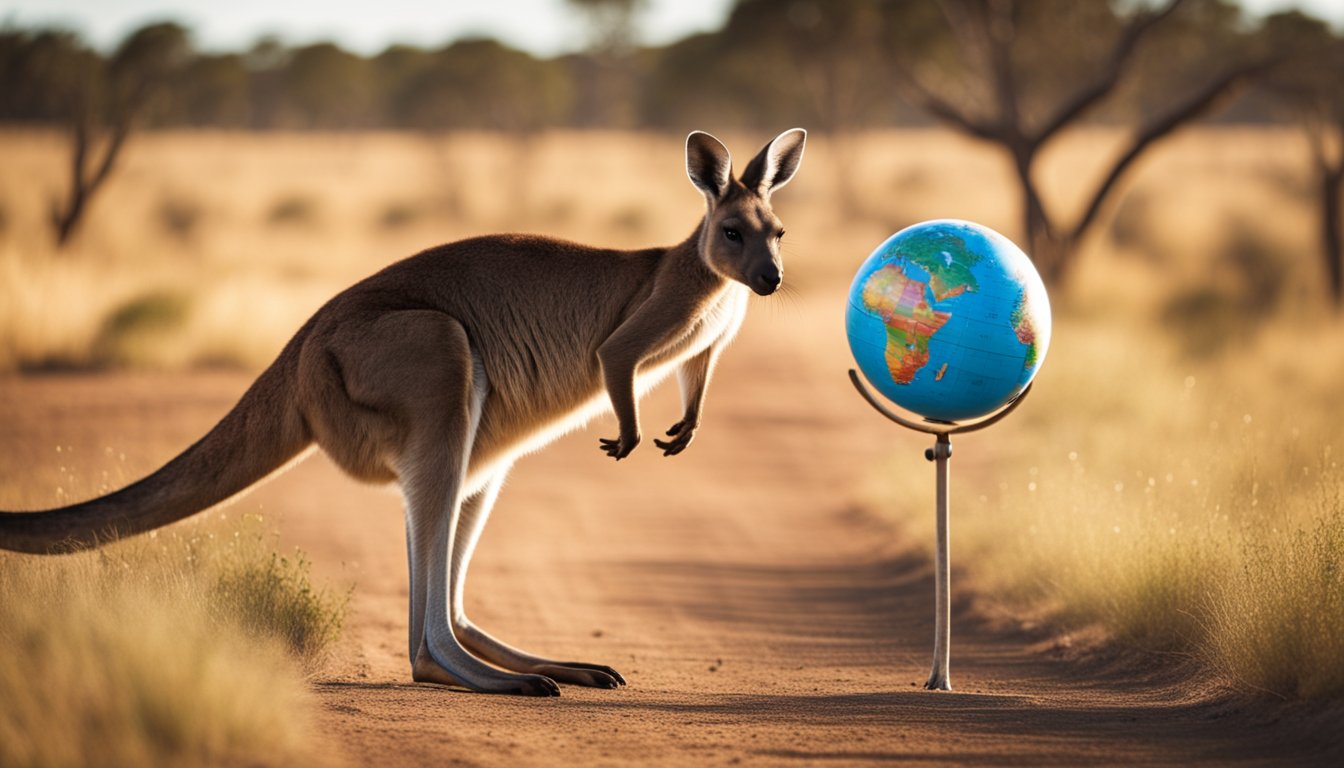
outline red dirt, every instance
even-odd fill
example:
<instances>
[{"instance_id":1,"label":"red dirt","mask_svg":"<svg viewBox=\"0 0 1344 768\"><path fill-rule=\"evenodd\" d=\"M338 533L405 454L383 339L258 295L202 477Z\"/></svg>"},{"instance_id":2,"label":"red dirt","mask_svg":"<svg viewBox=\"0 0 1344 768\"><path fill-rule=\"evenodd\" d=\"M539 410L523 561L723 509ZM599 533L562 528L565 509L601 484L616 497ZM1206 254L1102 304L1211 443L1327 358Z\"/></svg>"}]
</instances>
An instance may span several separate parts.
<instances>
[{"instance_id":1,"label":"red dirt","mask_svg":"<svg viewBox=\"0 0 1344 768\"><path fill-rule=\"evenodd\" d=\"M911 453L911 475L892 482L933 482L920 456L923 442L876 418L849 388L839 317L806 303L758 308L712 384L706 425L687 453L667 460L646 444L618 465L599 453L596 438L615 431L609 418L518 463L484 538L468 587L468 611L477 622L513 644L553 657L612 664L630 683L617 691L566 687L562 698L541 700L469 694L410 682L406 651L406 564L399 495L346 480L320 455L237 503L279 521L285 542L308 551L320 577L357 584L342 650L314 686L321 704L320 737L352 764L577 765L965 763L986 765L1175 764L1339 764L1340 746L1302 737L1311 730L1283 711L1215 695L1172 669L1139 670L1063 658L1033 637L986 620L954 583L952 693L923 692L932 643L932 584L925 543L905 540L896 527L856 507L856 488L896 449ZM67 493L92 495L104 469L112 486L129 481L186 446L226 411L251 379L240 373L28 376L0 380L0 487L23 488L22 498L0 499L6 509L52 505L62 463L86 481ZM649 435L678 420L674 386L667 386L643 410Z\"/></svg>"}]
</instances>

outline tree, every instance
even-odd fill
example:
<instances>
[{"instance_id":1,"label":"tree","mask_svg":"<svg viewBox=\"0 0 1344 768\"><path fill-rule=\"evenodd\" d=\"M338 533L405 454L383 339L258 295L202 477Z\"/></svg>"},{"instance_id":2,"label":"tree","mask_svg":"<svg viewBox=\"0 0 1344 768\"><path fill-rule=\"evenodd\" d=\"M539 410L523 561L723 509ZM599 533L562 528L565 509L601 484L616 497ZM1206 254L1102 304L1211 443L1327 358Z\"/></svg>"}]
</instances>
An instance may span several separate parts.
<instances>
[{"instance_id":1,"label":"tree","mask_svg":"<svg viewBox=\"0 0 1344 768\"><path fill-rule=\"evenodd\" d=\"M285 63L283 81L287 102L299 127L347 129L365 127L374 122L374 80L367 60L349 52L332 43L317 43L294 50Z\"/></svg>"},{"instance_id":2,"label":"tree","mask_svg":"<svg viewBox=\"0 0 1344 768\"><path fill-rule=\"evenodd\" d=\"M636 43L636 22L638 15L647 8L650 0L565 0L570 6L585 16L589 27L589 50L621 55L631 53Z\"/></svg>"},{"instance_id":3,"label":"tree","mask_svg":"<svg viewBox=\"0 0 1344 768\"><path fill-rule=\"evenodd\" d=\"M1297 12L1287 12L1267 19L1261 34L1266 46L1276 52L1289 52L1283 62L1264 77L1264 84L1295 118L1306 136L1316 177L1321 255L1328 296L1336 309L1344 309L1344 226L1341 209L1344 204L1344 92L1340 85L1344 80L1344 41L1333 35L1324 22Z\"/></svg>"},{"instance_id":4,"label":"tree","mask_svg":"<svg viewBox=\"0 0 1344 768\"><path fill-rule=\"evenodd\" d=\"M466 39L433 53L411 53L412 49L398 49L379 58L379 70L396 82L388 97L394 122L427 131L466 129L499 130L514 134L529 134L561 121L568 107L570 85L561 66L543 61L490 39Z\"/></svg>"},{"instance_id":5,"label":"tree","mask_svg":"<svg viewBox=\"0 0 1344 768\"><path fill-rule=\"evenodd\" d=\"M514 169L508 174L510 199L521 209L528 208L533 175L530 170L537 132L561 122L568 111L570 92L568 74L560 62L540 60L491 39L466 39L431 53L418 53L410 49L398 49L380 57L378 71L398 85L388 97L392 116L398 124L419 129L437 145L443 131L464 129L498 131L512 139ZM442 174L446 184L458 184L451 166Z\"/></svg>"},{"instance_id":6,"label":"tree","mask_svg":"<svg viewBox=\"0 0 1344 768\"><path fill-rule=\"evenodd\" d=\"M255 129L268 129L284 127L288 108L286 70L291 58L291 51L276 36L268 35L257 40L243 56L242 61L248 75L249 125Z\"/></svg>"},{"instance_id":7,"label":"tree","mask_svg":"<svg viewBox=\"0 0 1344 768\"><path fill-rule=\"evenodd\" d=\"M240 128L249 125L251 114L249 72L241 55L235 54L199 55L189 62L175 81L172 91L172 112L170 118L173 123L197 127L217 127Z\"/></svg>"},{"instance_id":8,"label":"tree","mask_svg":"<svg viewBox=\"0 0 1344 768\"><path fill-rule=\"evenodd\" d=\"M894 122L901 105L893 99L875 98L878 84L892 81L889 49L895 42L884 36L885 19L890 13L891 0L738 0L722 30L685 39L659 52L645 84L643 112L646 124L682 130L709 126L763 128L802 124L826 140L839 208L850 214L861 213L863 201L854 185L856 155L853 134L863 127Z\"/></svg>"},{"instance_id":9,"label":"tree","mask_svg":"<svg viewBox=\"0 0 1344 768\"><path fill-rule=\"evenodd\" d=\"M160 103L169 83L191 55L186 31L173 23L150 24L130 35L106 61L71 34L61 31L0 34L0 118L61 124L70 138L70 186L64 198L53 202L51 220L58 244L64 246L72 238L92 199L111 174L129 135Z\"/></svg>"},{"instance_id":10,"label":"tree","mask_svg":"<svg viewBox=\"0 0 1344 768\"><path fill-rule=\"evenodd\" d=\"M637 18L648 6L648 0L566 0L567 4L585 18L590 36L586 51L566 58L575 88L572 121L582 127L604 127L629 128L634 126L637 116L637 87L640 59L637 55Z\"/></svg>"},{"instance_id":11,"label":"tree","mask_svg":"<svg viewBox=\"0 0 1344 768\"><path fill-rule=\"evenodd\" d=\"M1219 0L1169 0L1156 7L1141 6L1128 16L1116 16L1109 4L1066 0L941 0L942 29L909 34L930 16L923 11L907 28L905 55L898 57L902 95L925 112L965 133L1001 147L1011 158L1022 198L1023 231L1031 254L1047 283L1063 283L1076 255L1076 247L1092 226L1117 184L1138 158L1162 138L1214 109L1234 88L1267 66L1266 60L1250 58L1237 49L1236 9ZM1049 143L1118 92L1124 78L1143 61L1198 71L1193 85L1168 71L1138 89L1136 126L1126 146L1085 199L1081 214L1067 222L1044 202L1034 174L1036 162ZM1176 44L1141 58L1142 49L1159 41L1164 31ZM903 10L922 6L914 2L895 5ZM1160 104L1143 103L1159 95L1165 98Z\"/></svg>"}]
</instances>

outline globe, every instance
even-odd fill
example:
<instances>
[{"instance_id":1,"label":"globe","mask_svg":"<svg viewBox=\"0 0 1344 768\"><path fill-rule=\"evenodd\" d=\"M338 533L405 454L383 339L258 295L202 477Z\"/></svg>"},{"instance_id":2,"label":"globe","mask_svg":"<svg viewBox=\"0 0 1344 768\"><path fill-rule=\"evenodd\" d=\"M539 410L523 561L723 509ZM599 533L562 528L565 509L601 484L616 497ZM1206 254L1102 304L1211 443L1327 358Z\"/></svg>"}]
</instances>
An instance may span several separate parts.
<instances>
[{"instance_id":1,"label":"globe","mask_svg":"<svg viewBox=\"0 0 1344 768\"><path fill-rule=\"evenodd\" d=\"M891 236L873 251L857 272L849 292L845 326L851 350L861 372L871 385L895 404L933 422L956 422L988 415L1017 397L1034 378L1045 356L1051 335L1051 313L1046 289L1028 257L1008 239L986 227L962 220L944 219L915 224Z\"/></svg>"}]
</instances>

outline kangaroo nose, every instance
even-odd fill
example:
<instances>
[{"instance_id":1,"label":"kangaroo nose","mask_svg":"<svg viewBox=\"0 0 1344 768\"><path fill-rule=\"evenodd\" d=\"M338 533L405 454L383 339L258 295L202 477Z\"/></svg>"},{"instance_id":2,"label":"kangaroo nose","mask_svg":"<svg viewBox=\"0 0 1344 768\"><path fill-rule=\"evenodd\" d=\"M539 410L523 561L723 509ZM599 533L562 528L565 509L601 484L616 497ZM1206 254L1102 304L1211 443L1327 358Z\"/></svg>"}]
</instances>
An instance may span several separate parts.
<instances>
[{"instance_id":1,"label":"kangaroo nose","mask_svg":"<svg viewBox=\"0 0 1344 768\"><path fill-rule=\"evenodd\" d=\"M764 296L770 295L779 287L782 282L782 271L772 266L757 272L752 278L750 287L759 295Z\"/></svg>"}]
</instances>

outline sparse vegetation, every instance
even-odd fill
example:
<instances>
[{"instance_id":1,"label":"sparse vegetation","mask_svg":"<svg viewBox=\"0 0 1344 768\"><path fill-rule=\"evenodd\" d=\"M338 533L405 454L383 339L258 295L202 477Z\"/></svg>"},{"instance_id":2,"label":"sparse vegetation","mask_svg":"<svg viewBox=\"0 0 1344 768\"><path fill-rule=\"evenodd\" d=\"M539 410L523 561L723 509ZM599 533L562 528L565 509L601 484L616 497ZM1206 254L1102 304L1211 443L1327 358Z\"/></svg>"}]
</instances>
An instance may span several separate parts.
<instances>
[{"instance_id":1,"label":"sparse vegetation","mask_svg":"<svg viewBox=\"0 0 1344 768\"><path fill-rule=\"evenodd\" d=\"M1341 636L1331 625L1293 618L1332 599L1326 580L1308 578L1329 563L1330 497L1340 486L1323 451L1344 429L1335 394L1344 375L1344 330L1330 313L1316 248L1311 201L1297 192L1312 178L1289 129L1203 128L1156 148L1122 192L1140 202L1123 215L1122 237L1093 239L1066 294L1057 295L1057 334L1032 403L991 432L966 438L953 465L954 563L965 572L957 580L1030 615L1049 614L1064 628L1100 624L1128 645L1196 657L1230 682L1287 696L1340 697L1338 654L1315 628ZM311 312L343 286L429 244L501 229L530 230L616 247L678 242L701 202L683 178L678 137L573 133L538 135L527 179L508 178L513 146L496 135L460 134L431 146L418 137L381 134L310 136L146 133L115 183L119 208L94 207L68 257L55 258L41 202L13 185L60 183L62 145L39 134L13 133L0 142L1 197L9 203L10 227L0 245L0 370L99 364L98 339L126 308L172 296L188 309L169 332L146 335L132 364L172 368L219 361L261 368ZM948 215L973 219L1017 237L1011 171L988 149L942 130L856 134L850 150L864 159L848 182L865 196L872 216L854 220L837 208L833 174L802 174L779 200L791 286L841 297L857 263L899 224ZM1062 196L1077 193L1116 140L1116 132L1097 129L1062 138L1040 170ZM886 472L874 506L895 509L922 541L933 503L916 442L899 453L900 500ZM166 187L209 201L210 214L195 227L191 260L154 218ZM446 165L463 197L454 215L421 215L391 229L370 224L393 201L439 199ZM263 550L232 587L267 602L267 589L303 573L303 562ZM321 192L322 215L303 227L272 227L267 215L299 179ZM272 602L318 639L330 626L299 586ZM509 206L521 183L539 204L521 218ZM823 137L809 145L809 162L827 166L832 148ZM638 231L613 226L616 212L643 211ZM118 321L122 338L144 323ZM726 137L730 144L757 144L757 137ZM219 162L234 174L215 184ZM282 620L279 646L292 643Z\"/></svg>"},{"instance_id":2,"label":"sparse vegetation","mask_svg":"<svg viewBox=\"0 0 1344 768\"><path fill-rule=\"evenodd\" d=\"M182 241L189 241L196 232L203 216L203 211L200 205L191 199L176 194L172 194L164 197L160 205L158 213L159 222L166 232Z\"/></svg>"},{"instance_id":3,"label":"sparse vegetation","mask_svg":"<svg viewBox=\"0 0 1344 768\"><path fill-rule=\"evenodd\" d=\"M267 214L267 222L273 225L310 225L314 223L317 217L318 209L317 201L311 197L297 194L290 194L279 199L272 205Z\"/></svg>"},{"instance_id":4,"label":"sparse vegetation","mask_svg":"<svg viewBox=\"0 0 1344 768\"><path fill-rule=\"evenodd\" d=\"M188 523L92 552L58 558L0 555L0 701L0 764L21 766L138 765L283 765L318 761L310 730L311 700L302 673L318 663L335 638L345 608L343 599L312 589L301 557L282 559L264 547L258 519L233 523Z\"/></svg>"},{"instance_id":5,"label":"sparse vegetation","mask_svg":"<svg viewBox=\"0 0 1344 768\"><path fill-rule=\"evenodd\" d=\"M613 228L632 233L642 232L648 224L650 218L645 210L638 206L629 206L614 213L611 218L611 224Z\"/></svg>"},{"instance_id":6,"label":"sparse vegetation","mask_svg":"<svg viewBox=\"0 0 1344 768\"><path fill-rule=\"evenodd\" d=\"M401 201L388 204L383 208L378 224L385 229L396 229L410 225L423 215L422 207L412 202Z\"/></svg>"},{"instance_id":7,"label":"sparse vegetation","mask_svg":"<svg viewBox=\"0 0 1344 768\"><path fill-rule=\"evenodd\" d=\"M190 302L183 294L165 291L152 291L129 301L116 308L103 322L92 344L93 361L102 365L144 365L153 359L154 351L168 341L172 333L181 329L189 318Z\"/></svg>"},{"instance_id":8,"label":"sparse vegetation","mask_svg":"<svg viewBox=\"0 0 1344 768\"><path fill-rule=\"evenodd\" d=\"M1284 532L1274 532L1265 540L1254 538L1243 542L1238 567L1229 574L1229 582L1217 591L1210 612L1208 659L1214 667L1242 685L1291 698L1338 698L1344 687L1344 589L1344 502L1337 476L1321 486L1319 517L1312 523Z\"/></svg>"},{"instance_id":9,"label":"sparse vegetation","mask_svg":"<svg viewBox=\"0 0 1344 768\"><path fill-rule=\"evenodd\" d=\"M981 592L1031 616L1043 614L1064 632L1099 624L1109 638L1129 648L1198 660L1229 684L1286 698L1334 699L1344 695L1344 586L1337 572L1344 556L1344 480L1334 452L1341 424L1331 405L1344 360L1301 353L1305 350L1339 349L1344 337L1329 320L1282 319L1199 360L1184 354L1153 318L1086 320L1067 315L1057 320L1057 333L1034 402L990 436L965 438L953 511L959 562ZM932 499L922 497L898 505L922 538L929 537Z\"/></svg>"},{"instance_id":10,"label":"sparse vegetation","mask_svg":"<svg viewBox=\"0 0 1344 768\"><path fill-rule=\"evenodd\" d=\"M284 556L268 548L264 537L259 534L238 537L221 563L211 591L212 609L225 620L233 622L252 633L281 640L292 654L303 661L308 669L317 668L339 636L349 595L339 596L313 588L309 573L309 564L302 552Z\"/></svg>"}]
</instances>

